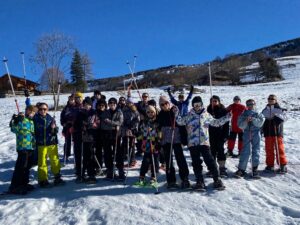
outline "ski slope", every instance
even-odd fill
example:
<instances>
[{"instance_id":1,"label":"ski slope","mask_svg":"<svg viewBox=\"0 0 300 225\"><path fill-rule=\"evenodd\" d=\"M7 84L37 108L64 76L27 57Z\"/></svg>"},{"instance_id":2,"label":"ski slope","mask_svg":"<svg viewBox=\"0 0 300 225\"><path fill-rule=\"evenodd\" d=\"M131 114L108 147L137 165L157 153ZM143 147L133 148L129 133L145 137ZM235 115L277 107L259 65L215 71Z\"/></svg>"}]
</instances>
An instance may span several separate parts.
<instances>
[{"instance_id":1,"label":"ski slope","mask_svg":"<svg viewBox=\"0 0 300 225\"><path fill-rule=\"evenodd\" d=\"M165 186L165 175L162 171L158 177L161 194L154 196L155 189L138 189L130 185L138 179L139 172L137 168L129 170L128 185L106 181L100 176L96 185L76 184L74 181L73 164L69 164L62 168L62 174L67 183L63 186L46 189L38 189L25 196L8 196L0 201L0 224L78 224L82 225L87 224L187 224L279 224L300 224L300 142L299 138L300 116L300 74L281 82L231 87L227 86L212 87L213 94L220 96L222 101L226 106L231 103L234 96L239 95L244 103L249 98L256 99L258 111L261 111L267 102L267 96L272 93L277 95L282 106L288 109L289 120L285 124L284 136L287 157L289 161L287 175L268 174L259 180L227 178L223 179L226 189L225 191L216 191L212 189L212 178L205 178L205 182L208 186L208 191L203 193L184 191L168 191ZM0 191L5 191L9 186L16 158L15 145L15 136L10 131L8 124L12 114L16 111L13 98L0 99ZM237 170L238 159L228 158L227 165L230 176ZM165 91L158 89L143 90L149 92L151 97L158 101L159 96ZM51 105L52 101L51 96L32 97L33 104L43 100ZM261 141L261 163L258 169L263 169L265 165L264 141ZM201 87L206 92L201 94L206 106L209 101L209 87ZM190 181L194 180L189 152L185 151L190 170ZM63 137L59 134L59 151L62 158ZM36 177L36 168L33 169L31 179L33 184L37 184ZM121 93L105 92L107 98ZM24 97L18 97L22 109L24 107ZM62 95L61 102L66 103L67 95ZM138 101L138 94L133 92L134 99ZM55 114L59 118L59 111Z\"/></svg>"}]
</instances>

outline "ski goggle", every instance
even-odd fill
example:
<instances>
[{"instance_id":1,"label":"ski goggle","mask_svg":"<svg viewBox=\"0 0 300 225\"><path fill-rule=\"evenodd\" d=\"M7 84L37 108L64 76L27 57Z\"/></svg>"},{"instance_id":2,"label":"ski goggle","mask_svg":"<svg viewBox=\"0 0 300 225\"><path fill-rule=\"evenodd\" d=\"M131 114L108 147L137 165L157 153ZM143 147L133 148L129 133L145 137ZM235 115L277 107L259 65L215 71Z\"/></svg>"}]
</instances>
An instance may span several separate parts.
<instances>
[{"instance_id":1,"label":"ski goggle","mask_svg":"<svg viewBox=\"0 0 300 225\"><path fill-rule=\"evenodd\" d=\"M203 105L199 102L198 103L194 103L193 106L195 108L199 108Z\"/></svg>"}]
</instances>

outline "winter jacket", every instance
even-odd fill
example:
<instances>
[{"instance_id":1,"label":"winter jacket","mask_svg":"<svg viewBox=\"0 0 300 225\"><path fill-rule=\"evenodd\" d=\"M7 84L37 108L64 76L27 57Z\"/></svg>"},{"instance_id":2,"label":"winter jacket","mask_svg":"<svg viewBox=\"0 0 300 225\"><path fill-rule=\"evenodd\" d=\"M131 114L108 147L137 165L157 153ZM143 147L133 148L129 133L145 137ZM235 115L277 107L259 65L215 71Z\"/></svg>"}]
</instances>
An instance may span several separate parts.
<instances>
[{"instance_id":1,"label":"winter jacket","mask_svg":"<svg viewBox=\"0 0 300 225\"><path fill-rule=\"evenodd\" d=\"M179 114L182 116L186 116L188 113L188 109L189 103L193 93L193 87L192 87L189 93L187 99L182 102L176 100L171 93L169 89L168 88L168 92L171 102L178 107L179 111Z\"/></svg>"},{"instance_id":2,"label":"winter jacket","mask_svg":"<svg viewBox=\"0 0 300 225\"><path fill-rule=\"evenodd\" d=\"M117 126L119 129L123 123L123 114L121 110L117 109L114 111L108 109L101 113L100 118L100 126L101 130L107 130L111 131L112 130L116 130ZM105 119L109 119L109 122L105 122Z\"/></svg>"},{"instance_id":3,"label":"winter jacket","mask_svg":"<svg viewBox=\"0 0 300 225\"><path fill-rule=\"evenodd\" d=\"M82 104L77 104L79 105L76 105L70 109L70 117L69 117L72 122L73 126L73 132L76 133L80 133L82 132L82 128L80 124L76 122L79 114L84 110Z\"/></svg>"},{"instance_id":4,"label":"winter jacket","mask_svg":"<svg viewBox=\"0 0 300 225\"><path fill-rule=\"evenodd\" d=\"M273 136L271 137L278 136L283 137L283 122L285 122L287 120L286 111L287 110L283 109L277 103L274 105L268 105L263 109L262 113L266 119L263 125L263 131L264 137L268 137Z\"/></svg>"},{"instance_id":5,"label":"winter jacket","mask_svg":"<svg viewBox=\"0 0 300 225\"><path fill-rule=\"evenodd\" d=\"M159 140L160 138L160 134L157 121L152 121L147 119L142 122L140 126L140 134L137 139L142 141L142 147L141 147L143 151L148 152L157 153L160 149L160 144Z\"/></svg>"},{"instance_id":6,"label":"winter jacket","mask_svg":"<svg viewBox=\"0 0 300 225\"><path fill-rule=\"evenodd\" d=\"M263 126L264 120L264 115L262 114L258 114L256 111L247 109L238 117L238 127L245 132L260 132L260 128ZM251 116L252 117L252 121L251 122L247 122L247 118Z\"/></svg>"},{"instance_id":7,"label":"winter jacket","mask_svg":"<svg viewBox=\"0 0 300 225\"><path fill-rule=\"evenodd\" d=\"M190 109L192 110L187 115L183 117L179 115L177 116L176 120L179 125L185 125L187 129L188 137L188 147L203 145L209 146L209 134L208 127L220 127L226 123L231 119L230 114L225 115L225 116L218 119L214 119L205 109L202 109L198 114L194 109Z\"/></svg>"},{"instance_id":8,"label":"winter jacket","mask_svg":"<svg viewBox=\"0 0 300 225\"><path fill-rule=\"evenodd\" d=\"M81 111L78 116L78 123L80 123L82 127L82 138L83 142L93 142L95 141L96 131L100 125L100 121L96 113L93 109L91 109L88 111L84 109L84 110Z\"/></svg>"},{"instance_id":9,"label":"winter jacket","mask_svg":"<svg viewBox=\"0 0 300 225\"><path fill-rule=\"evenodd\" d=\"M44 117L37 113L33 118L35 130L35 136L37 145L41 146L45 146L54 145L58 143L57 138L58 127L52 128L51 129L51 124L56 122L55 121L54 118L48 114Z\"/></svg>"},{"instance_id":10,"label":"winter jacket","mask_svg":"<svg viewBox=\"0 0 300 225\"><path fill-rule=\"evenodd\" d=\"M167 111L161 110L158 115L157 117L157 121L159 125L159 128L162 134L161 146L172 142L172 139L173 131L174 129L174 133L173 144L177 144L181 143L181 138L179 128L177 122L176 124L176 119L173 111L171 110Z\"/></svg>"},{"instance_id":11,"label":"winter jacket","mask_svg":"<svg viewBox=\"0 0 300 225\"><path fill-rule=\"evenodd\" d=\"M17 151L32 150L32 152L35 148L34 126L34 124L32 120L28 118L25 117L25 118L17 123L18 124L11 123L11 131L16 134L16 147Z\"/></svg>"},{"instance_id":12,"label":"winter jacket","mask_svg":"<svg viewBox=\"0 0 300 225\"><path fill-rule=\"evenodd\" d=\"M140 120L144 120L147 116L146 111L146 107L147 109L148 104L146 104L142 101L140 101L134 105L136 106L138 111L140 115Z\"/></svg>"},{"instance_id":13,"label":"winter jacket","mask_svg":"<svg viewBox=\"0 0 300 225\"><path fill-rule=\"evenodd\" d=\"M243 112L246 108L245 106L239 103L234 103L230 105L226 108L227 111L232 113L231 126L231 131L237 133L241 133L242 131L238 126L238 118Z\"/></svg>"},{"instance_id":14,"label":"winter jacket","mask_svg":"<svg viewBox=\"0 0 300 225\"><path fill-rule=\"evenodd\" d=\"M218 140L224 140L228 138L229 134L229 123L230 122L226 123L222 126L219 127L209 126L209 133L211 137L211 139ZM227 115L227 112L225 108L222 104L217 105L219 106L212 107L212 105L209 105L207 108L207 112L211 114L213 118L219 119Z\"/></svg>"},{"instance_id":15,"label":"winter jacket","mask_svg":"<svg viewBox=\"0 0 300 225\"><path fill-rule=\"evenodd\" d=\"M132 109L127 106L125 107L124 107L122 111L123 115L123 123L121 127L121 135L124 136L131 136L136 134L137 132L140 120L140 117L138 112L135 107Z\"/></svg>"},{"instance_id":16,"label":"winter jacket","mask_svg":"<svg viewBox=\"0 0 300 225\"><path fill-rule=\"evenodd\" d=\"M73 121L72 116L72 110L74 107L74 106L67 104L62 111L60 117L60 122L62 126L66 126L68 124L72 124Z\"/></svg>"}]
</instances>

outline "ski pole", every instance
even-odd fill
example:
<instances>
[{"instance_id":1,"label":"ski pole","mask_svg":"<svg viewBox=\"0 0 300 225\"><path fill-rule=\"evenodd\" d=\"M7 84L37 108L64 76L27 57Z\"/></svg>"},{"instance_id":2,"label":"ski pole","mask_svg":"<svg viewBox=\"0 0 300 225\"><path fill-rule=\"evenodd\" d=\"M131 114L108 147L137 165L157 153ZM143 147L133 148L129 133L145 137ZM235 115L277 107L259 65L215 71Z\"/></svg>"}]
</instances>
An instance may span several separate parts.
<instances>
[{"instance_id":1,"label":"ski pole","mask_svg":"<svg viewBox=\"0 0 300 225\"><path fill-rule=\"evenodd\" d=\"M83 145L84 147L83 142L83 138L82 138L81 142L82 140L81 145L81 174L80 175L82 183L83 181L83 176L84 178L83 173ZM83 137L83 133L82 132L82 137Z\"/></svg>"},{"instance_id":2,"label":"ski pole","mask_svg":"<svg viewBox=\"0 0 300 225\"><path fill-rule=\"evenodd\" d=\"M155 180L158 184L157 180L157 177L155 163L154 158L154 154L153 150L151 154L152 158L152 163L154 174ZM155 194L159 194L160 193L159 190L158 185L155 185L155 188L156 190Z\"/></svg>"},{"instance_id":3,"label":"ski pole","mask_svg":"<svg viewBox=\"0 0 300 225\"><path fill-rule=\"evenodd\" d=\"M137 90L139 96L142 101L142 98L137 84L136 79L134 76L134 73L131 67L129 62L127 60L127 64L129 68L132 78L133 81Z\"/></svg>"},{"instance_id":4,"label":"ski pole","mask_svg":"<svg viewBox=\"0 0 300 225\"><path fill-rule=\"evenodd\" d=\"M16 98L16 96L13 85L9 71L7 62L9 61L4 57L3 60L4 63L6 68L7 73L11 87L13 93L14 99L15 97L15 102L18 114L20 112L18 102Z\"/></svg>"},{"instance_id":5,"label":"ski pole","mask_svg":"<svg viewBox=\"0 0 300 225\"><path fill-rule=\"evenodd\" d=\"M274 129L275 139L275 146L276 150L275 148L277 157L277 162L279 167L279 171L281 168L280 157L279 152L279 148L277 136L277 132L276 125L274 125Z\"/></svg>"},{"instance_id":6,"label":"ski pole","mask_svg":"<svg viewBox=\"0 0 300 225\"><path fill-rule=\"evenodd\" d=\"M25 63L24 52L22 52L20 53L22 57L23 71L24 81L25 85L25 89L26 89L26 85L27 87L26 82L26 70Z\"/></svg>"},{"instance_id":7,"label":"ski pole","mask_svg":"<svg viewBox=\"0 0 300 225\"><path fill-rule=\"evenodd\" d=\"M120 127L116 126L116 134L115 138L116 138L115 142L114 151L113 166L113 182L115 179L115 175L116 159L117 150L118 142L118 134L119 128Z\"/></svg>"},{"instance_id":8,"label":"ski pole","mask_svg":"<svg viewBox=\"0 0 300 225\"><path fill-rule=\"evenodd\" d=\"M173 146L175 131L175 125L176 121L174 116L174 120L172 126L172 133L171 140L170 151L169 160L169 164L168 171L166 172L170 173L171 162L172 160Z\"/></svg>"},{"instance_id":9,"label":"ski pole","mask_svg":"<svg viewBox=\"0 0 300 225\"><path fill-rule=\"evenodd\" d=\"M126 182L129 171L130 161L131 155L129 149L129 136L125 137L127 138L127 159L128 163L127 161L128 164L126 174L126 176L124 180L124 187L126 184Z\"/></svg>"}]
</instances>

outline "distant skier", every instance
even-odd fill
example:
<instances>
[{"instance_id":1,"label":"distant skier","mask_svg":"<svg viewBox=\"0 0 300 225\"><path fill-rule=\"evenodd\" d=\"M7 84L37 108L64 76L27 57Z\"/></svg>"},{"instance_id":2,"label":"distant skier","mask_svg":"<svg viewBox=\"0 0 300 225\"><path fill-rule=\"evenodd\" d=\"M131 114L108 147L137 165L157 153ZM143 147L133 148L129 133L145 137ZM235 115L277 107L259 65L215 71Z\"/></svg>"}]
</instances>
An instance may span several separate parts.
<instances>
[{"instance_id":1,"label":"distant skier","mask_svg":"<svg viewBox=\"0 0 300 225\"><path fill-rule=\"evenodd\" d=\"M266 119L263 126L263 132L265 139L266 163L267 164L266 171L274 171L274 165L275 153L276 155L276 160L280 167L279 172L286 173L287 169L286 165L288 161L287 160L285 153L283 139L283 124L287 119L285 109L281 108L277 101L277 95L271 94L268 98L268 103L265 108L262 112Z\"/></svg>"},{"instance_id":2,"label":"distant skier","mask_svg":"<svg viewBox=\"0 0 300 225\"><path fill-rule=\"evenodd\" d=\"M238 120L238 124L239 128L243 130L243 138L244 142L239 161L238 169L235 174L236 177L242 177L246 175L246 170L250 155L251 155L252 173L252 178L259 178L258 168L260 155L260 139L261 141L260 129L264 122L264 117L262 114L258 114L256 110L256 102L252 99L246 100L247 109L239 116Z\"/></svg>"}]
</instances>

